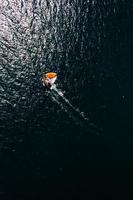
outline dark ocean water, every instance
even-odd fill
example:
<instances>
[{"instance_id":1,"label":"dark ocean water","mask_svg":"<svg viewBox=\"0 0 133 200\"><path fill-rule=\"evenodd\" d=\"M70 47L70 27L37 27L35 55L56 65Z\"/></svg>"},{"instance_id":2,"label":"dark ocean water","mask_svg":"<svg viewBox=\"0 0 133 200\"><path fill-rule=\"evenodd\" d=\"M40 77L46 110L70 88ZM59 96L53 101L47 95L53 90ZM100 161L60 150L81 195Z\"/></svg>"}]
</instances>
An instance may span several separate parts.
<instances>
[{"instance_id":1,"label":"dark ocean water","mask_svg":"<svg viewBox=\"0 0 133 200\"><path fill-rule=\"evenodd\" d=\"M32 197L52 195L55 199L59 197L72 199L76 198L84 199L90 196L93 199L102 197L106 199L120 199L124 194L127 200L131 197L132 189L132 181L133 175L132 171L133 139L133 127L132 123L133 117L133 77L132 72L133 32L131 15L133 7L131 2L111 0L102 1L94 0L55 1L33 0L30 1L22 0L15 4L11 1L2 5L0 12L1 29L0 36L0 150L0 192L3 194L13 194ZM57 88L64 92L64 95L73 106L83 112L88 121L87 121L70 108L61 100L57 102L53 101L51 94L46 91L41 82L42 74L49 71L54 71L58 73Z\"/></svg>"}]
</instances>

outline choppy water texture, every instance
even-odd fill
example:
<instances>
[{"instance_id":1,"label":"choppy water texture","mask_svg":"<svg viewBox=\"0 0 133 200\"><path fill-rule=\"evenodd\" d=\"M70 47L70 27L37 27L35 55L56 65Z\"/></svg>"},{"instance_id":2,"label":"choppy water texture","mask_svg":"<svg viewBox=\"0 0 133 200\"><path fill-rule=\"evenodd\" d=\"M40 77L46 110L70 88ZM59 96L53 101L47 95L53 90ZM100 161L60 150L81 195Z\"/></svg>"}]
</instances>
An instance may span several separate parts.
<instances>
[{"instance_id":1,"label":"choppy water texture","mask_svg":"<svg viewBox=\"0 0 133 200\"><path fill-rule=\"evenodd\" d=\"M42 191L49 188L57 194L60 190L63 191L67 189L75 195L79 191L88 191L88 184L92 187L93 183L101 184L125 182L130 179L126 171L131 169L132 141L132 129L133 106L132 102L133 98L132 55L133 47L131 15L133 7L132 3L121 0L120 1L112 0L101 1L95 0L57 0L28 0L9 0L0 1L0 130L0 156L1 164L0 168L1 186L1 192L7 191ZM42 73L51 71L58 72L57 89L48 92L42 85ZM64 96L60 95L59 91L63 92ZM124 170L123 177L120 173ZM106 190L102 190L104 195Z\"/></svg>"}]
</instances>

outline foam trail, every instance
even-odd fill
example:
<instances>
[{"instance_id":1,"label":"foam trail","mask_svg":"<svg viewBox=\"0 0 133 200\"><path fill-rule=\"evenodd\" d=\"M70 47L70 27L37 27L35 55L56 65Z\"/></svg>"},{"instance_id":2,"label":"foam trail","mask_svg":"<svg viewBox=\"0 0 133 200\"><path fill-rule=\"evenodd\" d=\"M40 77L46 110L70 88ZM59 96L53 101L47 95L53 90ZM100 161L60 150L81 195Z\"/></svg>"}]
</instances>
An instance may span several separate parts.
<instances>
[{"instance_id":1,"label":"foam trail","mask_svg":"<svg viewBox=\"0 0 133 200\"><path fill-rule=\"evenodd\" d=\"M55 100L57 104L57 101L59 105L66 110L67 110L67 113L68 111L70 115L70 109L71 111L71 117L72 115L72 111L79 117L83 119L81 120L88 121L90 120L84 116L84 113L79 111L79 109L73 106L65 96L64 98L63 92L61 90L57 89L56 85L53 85L51 89L51 93L54 100L54 102ZM67 109L66 107L67 105Z\"/></svg>"},{"instance_id":2,"label":"foam trail","mask_svg":"<svg viewBox=\"0 0 133 200\"><path fill-rule=\"evenodd\" d=\"M71 119L72 118L77 124L77 118L74 118L76 117L72 114L73 113L69 111L71 110L67 107L69 106L64 105L64 103L60 101L57 95L56 95L52 92L51 91L51 96L53 101L57 103L60 108L61 106L61 110L62 108L64 112L65 111L68 115Z\"/></svg>"},{"instance_id":3,"label":"foam trail","mask_svg":"<svg viewBox=\"0 0 133 200\"><path fill-rule=\"evenodd\" d=\"M69 101L68 99L64 97L63 92L57 88L56 89L56 85L54 85L51 89L50 93L48 94L50 94L53 101L58 104L58 106L68 114L69 118L71 118L78 126L79 124L81 128L82 127L85 132L88 133L88 132L94 135L98 135L97 136L101 135L102 131L102 129L100 129L93 123L87 118L85 117L83 112L80 112L78 108L74 107Z\"/></svg>"},{"instance_id":4,"label":"foam trail","mask_svg":"<svg viewBox=\"0 0 133 200\"><path fill-rule=\"evenodd\" d=\"M99 133L100 135L102 130L100 130L100 129L96 127L96 125L92 123L89 119L85 117L83 112L80 112L80 110L72 105L66 97L64 97L63 92L57 88L55 84L54 84L51 89L50 93L52 100L58 104L58 106L60 106L68 115L74 122L82 127L87 131L88 129L90 132L91 133L95 133L98 137L99 135Z\"/></svg>"}]
</instances>

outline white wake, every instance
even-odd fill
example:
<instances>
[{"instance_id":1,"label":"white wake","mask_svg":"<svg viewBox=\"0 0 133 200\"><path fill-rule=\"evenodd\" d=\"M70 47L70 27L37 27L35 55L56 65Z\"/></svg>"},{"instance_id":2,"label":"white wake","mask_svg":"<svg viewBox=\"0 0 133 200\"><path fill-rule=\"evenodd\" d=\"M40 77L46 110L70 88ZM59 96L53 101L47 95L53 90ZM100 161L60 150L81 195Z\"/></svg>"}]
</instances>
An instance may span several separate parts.
<instances>
[{"instance_id":1,"label":"white wake","mask_svg":"<svg viewBox=\"0 0 133 200\"><path fill-rule=\"evenodd\" d=\"M63 91L62 91L56 87L55 83L51 88L49 94L50 92L51 97L53 101L54 102L65 112L67 113L69 118L71 118L74 122L82 127L87 131L88 129L90 132L91 133L92 132L96 134L97 135L99 135L99 132L101 132L94 123L92 123L90 119L86 117L84 113L79 110L79 109L72 105L70 101L64 96Z\"/></svg>"},{"instance_id":2,"label":"white wake","mask_svg":"<svg viewBox=\"0 0 133 200\"><path fill-rule=\"evenodd\" d=\"M66 112L68 113L69 117L73 119L76 122L81 124L82 123L84 122L82 121L88 122L89 120L85 115L84 113L79 110L79 109L72 105L68 99L66 98L61 90L57 88L55 84L54 84L51 89L51 92L50 93L53 101L57 103L61 108L62 109Z\"/></svg>"}]
</instances>

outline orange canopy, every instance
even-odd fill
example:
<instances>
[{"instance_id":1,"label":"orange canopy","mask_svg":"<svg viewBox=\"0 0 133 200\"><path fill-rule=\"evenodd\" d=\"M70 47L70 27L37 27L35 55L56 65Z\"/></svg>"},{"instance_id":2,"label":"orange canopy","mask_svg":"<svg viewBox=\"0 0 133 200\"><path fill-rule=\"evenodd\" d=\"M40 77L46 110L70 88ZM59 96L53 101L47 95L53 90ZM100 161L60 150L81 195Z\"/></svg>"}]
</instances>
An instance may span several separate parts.
<instances>
[{"instance_id":1,"label":"orange canopy","mask_svg":"<svg viewBox=\"0 0 133 200\"><path fill-rule=\"evenodd\" d=\"M57 77L57 73L51 72L45 74L47 78L52 79L56 77Z\"/></svg>"}]
</instances>

